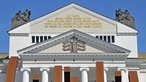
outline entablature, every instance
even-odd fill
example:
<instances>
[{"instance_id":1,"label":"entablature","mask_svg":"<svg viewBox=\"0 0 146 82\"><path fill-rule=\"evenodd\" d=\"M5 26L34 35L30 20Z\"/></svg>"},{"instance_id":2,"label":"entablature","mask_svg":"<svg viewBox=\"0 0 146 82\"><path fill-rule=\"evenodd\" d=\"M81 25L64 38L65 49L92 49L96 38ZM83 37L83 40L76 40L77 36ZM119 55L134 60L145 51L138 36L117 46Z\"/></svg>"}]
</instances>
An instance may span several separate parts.
<instances>
[{"instance_id":1,"label":"entablature","mask_svg":"<svg viewBox=\"0 0 146 82\"><path fill-rule=\"evenodd\" d=\"M20 55L21 59L25 61L29 61L33 60L38 61L46 61L44 60L53 61L95 61L100 60L105 61L103 60L108 61L125 61L126 57L127 59L128 54L124 53L27 53Z\"/></svg>"}]
</instances>

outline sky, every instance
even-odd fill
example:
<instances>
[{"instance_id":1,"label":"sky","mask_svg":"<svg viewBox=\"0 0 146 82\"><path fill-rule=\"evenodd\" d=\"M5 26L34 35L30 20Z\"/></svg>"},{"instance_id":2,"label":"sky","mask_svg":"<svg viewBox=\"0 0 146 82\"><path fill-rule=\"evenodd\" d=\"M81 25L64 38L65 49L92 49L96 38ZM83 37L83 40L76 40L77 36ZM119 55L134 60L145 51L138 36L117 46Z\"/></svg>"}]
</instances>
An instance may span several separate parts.
<instances>
[{"instance_id":1,"label":"sky","mask_svg":"<svg viewBox=\"0 0 146 82\"><path fill-rule=\"evenodd\" d=\"M0 0L0 38L0 53L8 53L9 51L9 37L8 32L11 28L11 19L20 9L22 12L25 11L27 9L31 11L31 20L32 20L46 14L64 6L69 4L73 2L85 7L86 8L87 8L94 11L95 12L102 14L110 18L115 19L115 10L119 9L120 7L123 11L126 9L128 9L131 15L135 18L136 28L139 31L138 36L138 51L141 52L146 52L146 20L146 0Z\"/></svg>"}]
</instances>

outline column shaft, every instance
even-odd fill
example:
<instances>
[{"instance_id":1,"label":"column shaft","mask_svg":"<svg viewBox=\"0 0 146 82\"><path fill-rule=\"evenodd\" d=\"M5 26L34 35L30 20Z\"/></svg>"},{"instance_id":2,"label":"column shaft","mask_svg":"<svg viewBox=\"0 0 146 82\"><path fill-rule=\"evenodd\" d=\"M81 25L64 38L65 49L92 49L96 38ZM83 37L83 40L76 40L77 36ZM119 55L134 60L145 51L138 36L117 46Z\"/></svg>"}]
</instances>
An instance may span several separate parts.
<instances>
[{"instance_id":1,"label":"column shaft","mask_svg":"<svg viewBox=\"0 0 146 82\"><path fill-rule=\"evenodd\" d=\"M87 73L89 70L89 68L80 68L81 74L81 82L88 82L88 73Z\"/></svg>"},{"instance_id":2,"label":"column shaft","mask_svg":"<svg viewBox=\"0 0 146 82\"><path fill-rule=\"evenodd\" d=\"M64 82L64 69L62 69L62 82Z\"/></svg>"},{"instance_id":3,"label":"column shaft","mask_svg":"<svg viewBox=\"0 0 146 82\"><path fill-rule=\"evenodd\" d=\"M104 72L104 82L107 82L107 74L105 69Z\"/></svg>"},{"instance_id":4,"label":"column shaft","mask_svg":"<svg viewBox=\"0 0 146 82\"><path fill-rule=\"evenodd\" d=\"M42 82L49 82L48 71L50 71L50 69L48 68L40 68L40 70L42 73Z\"/></svg>"},{"instance_id":5,"label":"column shaft","mask_svg":"<svg viewBox=\"0 0 146 82\"><path fill-rule=\"evenodd\" d=\"M23 81L21 82L29 82L29 72L26 70L24 70L23 73L23 79L22 77Z\"/></svg>"},{"instance_id":6,"label":"column shaft","mask_svg":"<svg viewBox=\"0 0 146 82\"><path fill-rule=\"evenodd\" d=\"M82 82L88 82L88 75L86 70L83 70L81 74L81 76Z\"/></svg>"},{"instance_id":7,"label":"column shaft","mask_svg":"<svg viewBox=\"0 0 146 82\"><path fill-rule=\"evenodd\" d=\"M49 78L48 77L48 73L45 69L43 72L42 70L42 82L48 82Z\"/></svg>"},{"instance_id":8,"label":"column shaft","mask_svg":"<svg viewBox=\"0 0 146 82\"><path fill-rule=\"evenodd\" d=\"M124 70L121 70L122 80L121 82L125 82L126 77L125 79L125 77L126 75Z\"/></svg>"},{"instance_id":9,"label":"column shaft","mask_svg":"<svg viewBox=\"0 0 146 82\"><path fill-rule=\"evenodd\" d=\"M124 77L126 77L125 82L129 82L128 69L126 72L126 76Z\"/></svg>"}]
</instances>

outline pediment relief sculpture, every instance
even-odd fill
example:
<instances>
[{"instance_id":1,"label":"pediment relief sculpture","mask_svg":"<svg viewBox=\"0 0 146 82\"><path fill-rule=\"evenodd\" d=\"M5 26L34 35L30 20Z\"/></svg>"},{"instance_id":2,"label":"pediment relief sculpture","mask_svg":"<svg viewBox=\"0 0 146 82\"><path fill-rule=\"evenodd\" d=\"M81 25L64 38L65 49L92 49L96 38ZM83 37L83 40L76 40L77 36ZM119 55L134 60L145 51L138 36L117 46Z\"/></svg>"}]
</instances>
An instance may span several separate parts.
<instances>
[{"instance_id":1,"label":"pediment relief sculpture","mask_svg":"<svg viewBox=\"0 0 146 82\"><path fill-rule=\"evenodd\" d=\"M75 37L73 37L69 40L64 42L62 48L63 46L63 51L70 51L72 53L77 53L79 51L85 51L86 49L85 42L79 40Z\"/></svg>"}]
</instances>

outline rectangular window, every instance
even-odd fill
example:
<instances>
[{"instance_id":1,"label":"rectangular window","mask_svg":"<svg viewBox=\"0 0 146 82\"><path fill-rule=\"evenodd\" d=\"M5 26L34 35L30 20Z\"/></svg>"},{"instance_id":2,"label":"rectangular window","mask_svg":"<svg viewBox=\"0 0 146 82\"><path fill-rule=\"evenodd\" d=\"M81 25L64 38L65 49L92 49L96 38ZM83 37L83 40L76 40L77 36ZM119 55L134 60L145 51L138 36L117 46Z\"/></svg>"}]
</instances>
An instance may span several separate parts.
<instances>
[{"instance_id":1,"label":"rectangular window","mask_svg":"<svg viewBox=\"0 0 146 82\"><path fill-rule=\"evenodd\" d=\"M39 36L36 36L36 43L39 43Z\"/></svg>"},{"instance_id":2,"label":"rectangular window","mask_svg":"<svg viewBox=\"0 0 146 82\"><path fill-rule=\"evenodd\" d=\"M102 36L100 36L101 41L102 40Z\"/></svg>"},{"instance_id":3,"label":"rectangular window","mask_svg":"<svg viewBox=\"0 0 146 82\"><path fill-rule=\"evenodd\" d=\"M95 37L98 38L98 36Z\"/></svg>"},{"instance_id":4,"label":"rectangular window","mask_svg":"<svg viewBox=\"0 0 146 82\"><path fill-rule=\"evenodd\" d=\"M44 40L47 40L47 36L44 36Z\"/></svg>"},{"instance_id":5,"label":"rectangular window","mask_svg":"<svg viewBox=\"0 0 146 82\"><path fill-rule=\"evenodd\" d=\"M108 37L108 42L110 43L111 42L110 37L109 35Z\"/></svg>"},{"instance_id":6,"label":"rectangular window","mask_svg":"<svg viewBox=\"0 0 146 82\"><path fill-rule=\"evenodd\" d=\"M52 38L50 37L52 36L48 36L48 39Z\"/></svg>"},{"instance_id":7,"label":"rectangular window","mask_svg":"<svg viewBox=\"0 0 146 82\"><path fill-rule=\"evenodd\" d=\"M104 41L106 41L106 36L104 36Z\"/></svg>"},{"instance_id":8,"label":"rectangular window","mask_svg":"<svg viewBox=\"0 0 146 82\"><path fill-rule=\"evenodd\" d=\"M40 36L40 42L43 42L43 36Z\"/></svg>"},{"instance_id":9,"label":"rectangular window","mask_svg":"<svg viewBox=\"0 0 146 82\"><path fill-rule=\"evenodd\" d=\"M112 36L112 43L115 43L115 38L116 37Z\"/></svg>"},{"instance_id":10,"label":"rectangular window","mask_svg":"<svg viewBox=\"0 0 146 82\"><path fill-rule=\"evenodd\" d=\"M32 36L32 43L35 43L35 36Z\"/></svg>"},{"instance_id":11,"label":"rectangular window","mask_svg":"<svg viewBox=\"0 0 146 82\"><path fill-rule=\"evenodd\" d=\"M107 36L105 35L103 36L97 36L95 37L101 40L103 40L110 43L115 43L115 36L114 35L110 36L111 35Z\"/></svg>"}]
</instances>

